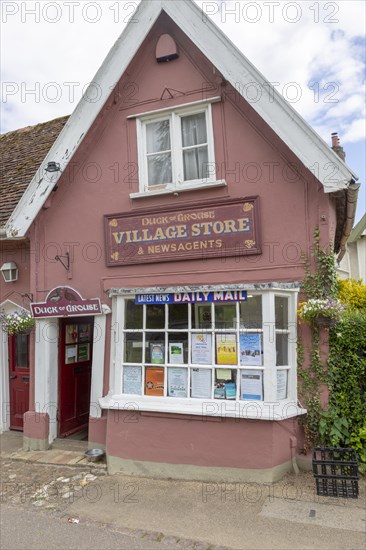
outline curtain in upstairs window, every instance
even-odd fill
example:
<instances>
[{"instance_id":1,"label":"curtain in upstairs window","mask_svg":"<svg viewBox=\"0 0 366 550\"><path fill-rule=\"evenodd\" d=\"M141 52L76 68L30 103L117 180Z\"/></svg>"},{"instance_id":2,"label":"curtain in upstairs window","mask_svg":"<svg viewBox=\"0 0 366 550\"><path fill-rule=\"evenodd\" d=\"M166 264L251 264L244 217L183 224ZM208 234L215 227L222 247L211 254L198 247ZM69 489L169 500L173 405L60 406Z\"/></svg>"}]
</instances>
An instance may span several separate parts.
<instances>
[{"instance_id":1,"label":"curtain in upstairs window","mask_svg":"<svg viewBox=\"0 0 366 550\"><path fill-rule=\"evenodd\" d=\"M181 118L181 126L183 155L184 181L208 178L208 153L207 138L206 117L205 113L198 113L198 114L186 116Z\"/></svg>"},{"instance_id":2,"label":"curtain in upstairs window","mask_svg":"<svg viewBox=\"0 0 366 550\"><path fill-rule=\"evenodd\" d=\"M170 183L172 182L171 140L170 135L170 120L162 120L164 121L153 122L146 125L146 139L147 153L148 175L148 187L153 186Z\"/></svg>"}]
</instances>

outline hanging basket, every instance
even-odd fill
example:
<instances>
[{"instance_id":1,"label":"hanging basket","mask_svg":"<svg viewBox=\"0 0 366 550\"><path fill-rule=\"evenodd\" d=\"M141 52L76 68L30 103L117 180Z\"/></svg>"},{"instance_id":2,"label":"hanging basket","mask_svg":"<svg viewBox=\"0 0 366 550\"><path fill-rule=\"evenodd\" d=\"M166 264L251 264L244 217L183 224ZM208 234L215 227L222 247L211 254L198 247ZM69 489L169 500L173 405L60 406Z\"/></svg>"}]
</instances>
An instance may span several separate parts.
<instances>
[{"instance_id":1,"label":"hanging basket","mask_svg":"<svg viewBox=\"0 0 366 550\"><path fill-rule=\"evenodd\" d=\"M314 318L314 323L320 327L322 327L329 328L335 326L337 323L337 319L325 316L326 315L319 314L318 316Z\"/></svg>"}]
</instances>

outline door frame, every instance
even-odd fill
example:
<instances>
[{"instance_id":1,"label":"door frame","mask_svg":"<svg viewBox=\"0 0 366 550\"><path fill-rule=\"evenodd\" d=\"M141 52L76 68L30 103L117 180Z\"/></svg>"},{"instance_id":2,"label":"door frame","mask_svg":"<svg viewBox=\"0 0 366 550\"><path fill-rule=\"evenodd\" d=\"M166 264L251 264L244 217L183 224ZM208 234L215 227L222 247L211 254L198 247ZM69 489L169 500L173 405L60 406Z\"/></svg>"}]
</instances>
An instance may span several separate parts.
<instances>
[{"instance_id":1,"label":"door frame","mask_svg":"<svg viewBox=\"0 0 366 550\"><path fill-rule=\"evenodd\" d=\"M57 426L57 437L67 437L72 434L86 428L82 427L78 427L69 431L62 435L60 434L61 419L62 384L62 367L64 364L64 358L63 356L65 348L65 332L64 327L68 324L87 322L92 322L92 334L90 356L91 356L90 369L90 374L91 378L90 381L89 402L88 409L89 409L87 426L89 425L92 390L92 381L94 358L94 340L95 316L82 316L78 317L70 317L60 318L59 327L59 339L58 362L58 403Z\"/></svg>"},{"instance_id":2,"label":"door frame","mask_svg":"<svg viewBox=\"0 0 366 550\"><path fill-rule=\"evenodd\" d=\"M60 317L50 318L36 318L36 334L40 336L35 341L35 372L34 377L35 411L41 413L49 413L49 441L50 445L58 436L58 417L57 412L59 404L59 391L58 387L59 371L59 355L60 321L64 318ZM98 399L103 397L103 391L107 329L106 324L107 316L111 314L110 306L102 305L103 314L94 316L94 331L91 398L90 418L100 418L102 413ZM109 337L111 333L107 332Z\"/></svg>"},{"instance_id":3,"label":"door frame","mask_svg":"<svg viewBox=\"0 0 366 550\"><path fill-rule=\"evenodd\" d=\"M4 368L0 368L0 433L10 430L10 412L9 408L10 404L9 375L9 353L8 334L0 330L0 364L4 365ZM9 300L5 300L0 305L0 309L5 311L6 315L14 312L20 308L28 310L28 308Z\"/></svg>"}]
</instances>

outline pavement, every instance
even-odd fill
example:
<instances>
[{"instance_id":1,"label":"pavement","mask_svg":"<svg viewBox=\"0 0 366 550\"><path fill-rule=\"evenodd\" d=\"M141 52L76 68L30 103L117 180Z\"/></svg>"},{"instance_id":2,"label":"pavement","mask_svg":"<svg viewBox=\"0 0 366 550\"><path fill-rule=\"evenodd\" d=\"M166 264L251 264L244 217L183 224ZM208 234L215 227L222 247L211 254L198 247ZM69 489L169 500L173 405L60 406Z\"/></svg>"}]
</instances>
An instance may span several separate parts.
<instances>
[{"instance_id":1,"label":"pavement","mask_svg":"<svg viewBox=\"0 0 366 550\"><path fill-rule=\"evenodd\" d=\"M316 496L314 479L310 471L287 475L279 482L271 484L241 483L215 483L169 480L125 476L121 474L108 475L104 464L93 464L84 462L85 442L57 442L51 451L28 453L20 449L21 436L8 432L0 436L1 454L2 503L6 511L12 507L20 508L26 513L37 512L37 518L45 514L61 524L72 520L79 523L70 524L75 530L90 526L119 533L121 537L129 537L137 543L136 548L157 548L207 550L235 549L242 550L304 550L308 549L351 550L364 550L366 521L365 479L359 480L360 494L358 500ZM109 546L99 546L107 549L115 547L111 534Z\"/></svg>"}]
</instances>

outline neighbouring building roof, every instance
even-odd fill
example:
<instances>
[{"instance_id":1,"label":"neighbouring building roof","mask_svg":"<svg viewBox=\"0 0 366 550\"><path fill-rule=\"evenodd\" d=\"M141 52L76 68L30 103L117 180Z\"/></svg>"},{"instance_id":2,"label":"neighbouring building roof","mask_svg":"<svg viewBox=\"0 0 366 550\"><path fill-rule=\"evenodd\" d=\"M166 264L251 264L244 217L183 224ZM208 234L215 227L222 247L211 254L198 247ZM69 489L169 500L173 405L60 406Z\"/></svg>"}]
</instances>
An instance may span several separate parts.
<instances>
[{"instance_id":1,"label":"neighbouring building roof","mask_svg":"<svg viewBox=\"0 0 366 550\"><path fill-rule=\"evenodd\" d=\"M20 200L40 165L52 146L69 117L65 116L47 122L23 128L0 135L1 172L0 175L0 227L4 226Z\"/></svg>"},{"instance_id":2,"label":"neighbouring building roof","mask_svg":"<svg viewBox=\"0 0 366 550\"><path fill-rule=\"evenodd\" d=\"M51 187L43 176L48 161L58 162L62 170L55 175L54 185L75 153L118 82L161 13L165 12L198 48L228 82L237 90L244 95L248 85L255 85L263 92L257 102L251 102L251 106L293 152L310 171L317 165L319 172L316 177L322 184L326 193L330 193L348 189L358 177L328 146L283 97L269 83L264 77L192 0L142 0L136 12L111 50L83 96L62 132L39 167L38 171L6 224L6 232L9 237L23 237L52 191ZM87 100L95 86L101 91L99 101L94 103ZM329 180L329 166L333 166L337 176L334 182Z\"/></svg>"}]
</instances>

